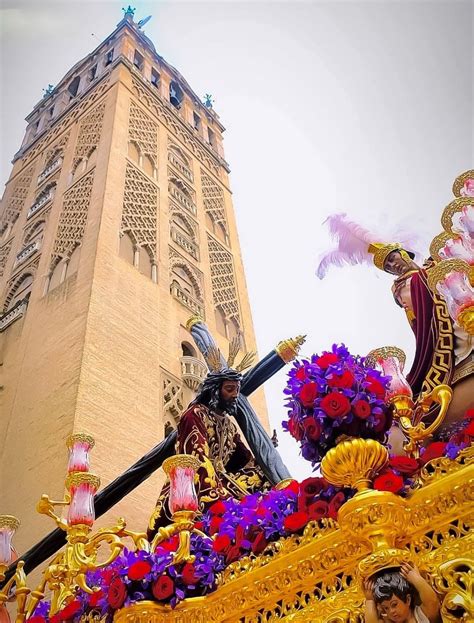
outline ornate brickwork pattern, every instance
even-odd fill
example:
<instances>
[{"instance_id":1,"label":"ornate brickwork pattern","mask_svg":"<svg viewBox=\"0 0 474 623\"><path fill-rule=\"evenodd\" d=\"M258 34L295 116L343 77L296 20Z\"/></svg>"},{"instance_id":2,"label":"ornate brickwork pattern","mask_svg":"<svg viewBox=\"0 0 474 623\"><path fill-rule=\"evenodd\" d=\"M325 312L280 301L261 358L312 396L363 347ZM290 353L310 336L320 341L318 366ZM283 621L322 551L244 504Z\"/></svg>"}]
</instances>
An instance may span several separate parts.
<instances>
[{"instance_id":1,"label":"ornate brickwork pattern","mask_svg":"<svg viewBox=\"0 0 474 623\"><path fill-rule=\"evenodd\" d=\"M84 233L86 224L91 193L93 184L94 169L78 181L64 196L63 204L53 249L52 260L52 268L62 258L70 257L75 248L81 243Z\"/></svg>"},{"instance_id":2,"label":"ornate brickwork pattern","mask_svg":"<svg viewBox=\"0 0 474 623\"><path fill-rule=\"evenodd\" d=\"M100 139L105 108L105 102L102 102L81 120L74 156L72 169L74 170L82 159L88 158L94 149L98 146Z\"/></svg>"},{"instance_id":3,"label":"ornate brickwork pattern","mask_svg":"<svg viewBox=\"0 0 474 623\"><path fill-rule=\"evenodd\" d=\"M125 180L124 200L121 227L121 232L129 232L135 244L146 248L152 259L156 259L157 249L157 237L158 187L129 162L127 162Z\"/></svg>"},{"instance_id":4,"label":"ornate brickwork pattern","mask_svg":"<svg viewBox=\"0 0 474 623\"><path fill-rule=\"evenodd\" d=\"M141 153L150 157L155 164L157 160L158 143L157 145L158 124L153 121L132 99L130 105L129 128L129 141L134 143L138 146Z\"/></svg>"},{"instance_id":5,"label":"ornate brickwork pattern","mask_svg":"<svg viewBox=\"0 0 474 623\"><path fill-rule=\"evenodd\" d=\"M202 187L204 208L207 214L209 214L214 222L221 225L228 235L228 229L225 215L224 198L224 194L222 188L208 175L201 169L201 181Z\"/></svg>"},{"instance_id":6,"label":"ornate brickwork pattern","mask_svg":"<svg viewBox=\"0 0 474 623\"><path fill-rule=\"evenodd\" d=\"M7 203L0 228L0 232L4 230L6 225L10 223L14 223L18 217L24 206L25 202L31 183L34 168L32 165L22 173L15 182L13 191Z\"/></svg>"},{"instance_id":7,"label":"ornate brickwork pattern","mask_svg":"<svg viewBox=\"0 0 474 623\"><path fill-rule=\"evenodd\" d=\"M39 263L39 256L36 259L26 266L22 267L21 271L16 273L8 282L7 287L7 294L5 298L3 309L4 312L8 310L10 303L18 289L24 280L27 276L31 275L34 279L36 274Z\"/></svg>"},{"instance_id":8,"label":"ornate brickwork pattern","mask_svg":"<svg viewBox=\"0 0 474 623\"><path fill-rule=\"evenodd\" d=\"M171 247L169 249L169 258L171 277L173 280L172 274L173 268L180 267L184 269L188 275L193 285L197 300L202 303L204 299L203 294L203 277L201 272L199 271L182 256Z\"/></svg>"},{"instance_id":9,"label":"ornate brickwork pattern","mask_svg":"<svg viewBox=\"0 0 474 623\"><path fill-rule=\"evenodd\" d=\"M240 326L240 318L239 305L233 265L233 259L231 254L211 236L208 233L208 246L210 262L212 288L214 304L222 309L228 319L235 319Z\"/></svg>"},{"instance_id":10,"label":"ornate brickwork pattern","mask_svg":"<svg viewBox=\"0 0 474 623\"><path fill-rule=\"evenodd\" d=\"M170 414L172 418L169 418L177 423L184 409L183 389L181 383L169 373L162 371L161 377L162 403L163 412L165 415Z\"/></svg>"},{"instance_id":11,"label":"ornate brickwork pattern","mask_svg":"<svg viewBox=\"0 0 474 623\"><path fill-rule=\"evenodd\" d=\"M166 126L172 134L180 139L183 143L202 163L207 165L211 170L218 174L220 170L220 166L227 166L224 162L199 143L192 131L182 120L173 109L157 96L153 96L147 92L137 78L132 76L133 87L141 103L149 108Z\"/></svg>"},{"instance_id":12,"label":"ornate brickwork pattern","mask_svg":"<svg viewBox=\"0 0 474 623\"><path fill-rule=\"evenodd\" d=\"M180 147L174 143L168 135L168 162L181 174L186 177L189 182L194 183L194 176L192 170L192 159L188 157Z\"/></svg>"},{"instance_id":13,"label":"ornate brickwork pattern","mask_svg":"<svg viewBox=\"0 0 474 623\"><path fill-rule=\"evenodd\" d=\"M45 150L47 146L53 143L72 122L79 118L86 110L92 106L109 87L109 79L108 77L99 83L89 97L88 97L79 104L75 102L69 114L64 118L62 122L57 124L55 127L50 129L42 140L30 148L28 147L23 151L25 164L31 161L37 155Z\"/></svg>"},{"instance_id":14,"label":"ornate brickwork pattern","mask_svg":"<svg viewBox=\"0 0 474 623\"><path fill-rule=\"evenodd\" d=\"M52 164L57 157L63 152L66 145L69 139L70 133L71 132L67 132L53 145L47 150L45 160L44 168L45 168Z\"/></svg>"},{"instance_id":15,"label":"ornate brickwork pattern","mask_svg":"<svg viewBox=\"0 0 474 623\"><path fill-rule=\"evenodd\" d=\"M13 241L14 240L10 239L5 244L0 247L0 277L3 276L3 275L10 251L12 246Z\"/></svg>"}]
</instances>

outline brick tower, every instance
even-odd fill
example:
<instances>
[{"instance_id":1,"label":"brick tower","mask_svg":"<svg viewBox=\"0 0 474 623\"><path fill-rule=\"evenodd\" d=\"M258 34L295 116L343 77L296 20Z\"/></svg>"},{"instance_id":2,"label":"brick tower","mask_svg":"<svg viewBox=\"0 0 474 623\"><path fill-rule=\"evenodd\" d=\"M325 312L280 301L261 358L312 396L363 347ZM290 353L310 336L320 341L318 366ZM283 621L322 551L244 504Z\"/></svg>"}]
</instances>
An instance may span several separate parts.
<instances>
[{"instance_id":1,"label":"brick tower","mask_svg":"<svg viewBox=\"0 0 474 623\"><path fill-rule=\"evenodd\" d=\"M186 330L186 320L195 313L201 314L224 351L231 337L239 335L246 351L256 347L222 144L223 127L213 109L202 104L183 77L160 56L128 11L113 33L67 73L54 89L49 90L27 118L27 128L1 202L0 287L3 310L0 317L1 511L17 515L23 521L16 542L22 552L53 527L49 519L34 513L34 505L44 491L56 499L62 498L67 459L64 441L71 432L87 432L96 438L91 467L106 485L161 440L191 397L206 369ZM163 476L157 472L111 511L103 522L123 514L132 529L145 529ZM254 408L269 428L262 390L253 399Z\"/></svg>"}]
</instances>

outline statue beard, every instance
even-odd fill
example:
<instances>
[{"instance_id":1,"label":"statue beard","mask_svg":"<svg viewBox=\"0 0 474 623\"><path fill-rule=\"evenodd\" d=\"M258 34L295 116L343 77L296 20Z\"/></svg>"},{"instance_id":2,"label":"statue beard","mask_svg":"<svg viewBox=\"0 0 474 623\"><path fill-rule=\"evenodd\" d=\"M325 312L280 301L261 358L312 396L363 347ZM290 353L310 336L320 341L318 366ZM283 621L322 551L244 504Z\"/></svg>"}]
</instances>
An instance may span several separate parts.
<instances>
[{"instance_id":1,"label":"statue beard","mask_svg":"<svg viewBox=\"0 0 474 623\"><path fill-rule=\"evenodd\" d=\"M221 397L220 399L217 406L217 407L219 411L228 413L229 415L234 416L237 414L237 399L233 399L228 401L224 401Z\"/></svg>"}]
</instances>

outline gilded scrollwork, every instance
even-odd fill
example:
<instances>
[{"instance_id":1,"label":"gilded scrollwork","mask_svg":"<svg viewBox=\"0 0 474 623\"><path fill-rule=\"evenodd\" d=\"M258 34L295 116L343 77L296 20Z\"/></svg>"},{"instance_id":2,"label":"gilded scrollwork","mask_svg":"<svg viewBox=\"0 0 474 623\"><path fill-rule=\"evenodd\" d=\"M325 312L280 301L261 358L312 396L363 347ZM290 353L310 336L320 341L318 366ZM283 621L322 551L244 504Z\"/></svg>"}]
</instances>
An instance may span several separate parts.
<instances>
[{"instance_id":1,"label":"gilded scrollwork","mask_svg":"<svg viewBox=\"0 0 474 623\"><path fill-rule=\"evenodd\" d=\"M434 580L436 589L444 596L441 608L441 614L444 621L474 621L474 557L471 550L470 554L467 551L465 556L439 564Z\"/></svg>"}]
</instances>

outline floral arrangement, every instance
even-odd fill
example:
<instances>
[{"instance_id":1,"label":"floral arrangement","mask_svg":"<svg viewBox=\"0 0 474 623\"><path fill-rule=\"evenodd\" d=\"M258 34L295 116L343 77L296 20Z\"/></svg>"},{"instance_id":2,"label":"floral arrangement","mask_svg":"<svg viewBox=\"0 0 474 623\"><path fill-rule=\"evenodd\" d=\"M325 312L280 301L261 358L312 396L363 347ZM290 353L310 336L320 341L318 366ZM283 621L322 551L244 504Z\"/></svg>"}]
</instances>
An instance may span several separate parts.
<instances>
[{"instance_id":1,"label":"floral arrangement","mask_svg":"<svg viewBox=\"0 0 474 623\"><path fill-rule=\"evenodd\" d=\"M439 439L434 440L421 450L419 459L411 458L404 455L395 455L390 457L389 464L374 480L373 485L374 489L396 493L405 496L410 490L418 473L424 465L437 458L446 457L454 460L462 450L471 445L474 440L474 408L466 411L464 418L457 431L450 435L446 441Z\"/></svg>"},{"instance_id":2,"label":"floral arrangement","mask_svg":"<svg viewBox=\"0 0 474 623\"><path fill-rule=\"evenodd\" d=\"M288 419L281 424L300 444L302 456L317 467L327 452L334 447L341 436L369 438L384 441L386 433L391 425L390 411L384 400L389 378L383 376L379 371L364 364L364 358L351 355L345 346L334 344L331 351L325 351L320 355L314 355L308 360L296 361L288 374L287 386L284 391L287 397Z\"/></svg>"},{"instance_id":3,"label":"floral arrangement","mask_svg":"<svg viewBox=\"0 0 474 623\"><path fill-rule=\"evenodd\" d=\"M216 589L218 575L230 563L246 555L262 553L269 543L303 530L309 521L330 518L336 519L338 508L352 495L349 490L344 491L332 486L322 478L308 478L299 484L294 480L285 488L247 496L240 500L231 498L215 502L195 527L211 535L213 539L191 534L191 553L196 557L193 563L173 564L173 555L178 545L178 535L162 543L151 553L142 550L132 551L124 550L108 567L86 574L87 584L95 589L92 595L81 590L57 613L49 618L50 603L44 600L37 607L33 616L28 619L29 623L77 623L83 614L93 611L100 614L105 623L112 623L114 612L121 608L143 600L151 600L174 606L183 599L208 594Z\"/></svg>"}]
</instances>

